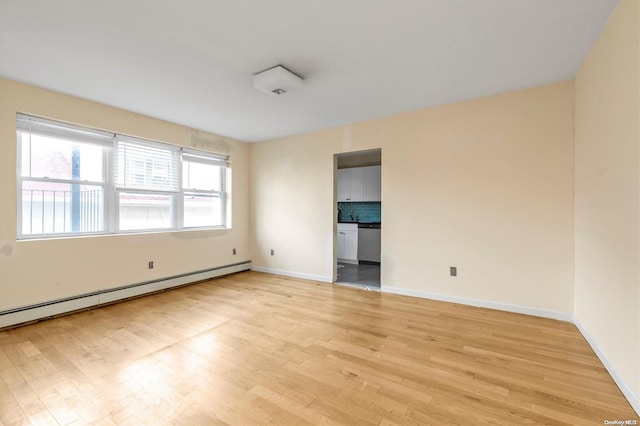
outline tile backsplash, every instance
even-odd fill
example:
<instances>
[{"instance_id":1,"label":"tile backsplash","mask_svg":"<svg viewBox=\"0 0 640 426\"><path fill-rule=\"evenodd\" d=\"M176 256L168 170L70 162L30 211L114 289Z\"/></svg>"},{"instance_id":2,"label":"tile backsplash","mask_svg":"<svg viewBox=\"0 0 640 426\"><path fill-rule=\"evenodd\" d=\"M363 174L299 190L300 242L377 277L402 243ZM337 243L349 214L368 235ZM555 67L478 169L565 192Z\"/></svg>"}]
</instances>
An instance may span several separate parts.
<instances>
[{"instance_id":1,"label":"tile backsplash","mask_svg":"<svg viewBox=\"0 0 640 426\"><path fill-rule=\"evenodd\" d=\"M338 202L338 222L381 222L381 202ZM353 213L354 219L352 220L349 213Z\"/></svg>"}]
</instances>

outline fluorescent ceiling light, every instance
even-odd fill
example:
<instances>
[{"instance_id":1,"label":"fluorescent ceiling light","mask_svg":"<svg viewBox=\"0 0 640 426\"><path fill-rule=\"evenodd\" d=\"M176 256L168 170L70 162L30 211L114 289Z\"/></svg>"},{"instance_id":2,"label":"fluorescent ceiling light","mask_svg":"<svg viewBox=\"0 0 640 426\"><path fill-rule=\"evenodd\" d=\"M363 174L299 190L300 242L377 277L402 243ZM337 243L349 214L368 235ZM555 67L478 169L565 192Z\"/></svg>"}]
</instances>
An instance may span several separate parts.
<instances>
[{"instance_id":1,"label":"fluorescent ceiling light","mask_svg":"<svg viewBox=\"0 0 640 426\"><path fill-rule=\"evenodd\" d=\"M256 74L254 74L253 79L254 88L264 93L280 95L289 91L298 90L302 87L302 78L280 65L274 67Z\"/></svg>"}]
</instances>

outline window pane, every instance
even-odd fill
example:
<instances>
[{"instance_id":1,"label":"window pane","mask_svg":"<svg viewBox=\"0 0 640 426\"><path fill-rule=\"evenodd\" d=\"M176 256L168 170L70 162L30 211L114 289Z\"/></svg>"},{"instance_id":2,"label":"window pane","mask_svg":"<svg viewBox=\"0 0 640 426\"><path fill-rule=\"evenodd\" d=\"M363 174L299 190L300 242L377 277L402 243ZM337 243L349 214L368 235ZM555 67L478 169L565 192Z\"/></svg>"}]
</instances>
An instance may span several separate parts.
<instances>
[{"instance_id":1,"label":"window pane","mask_svg":"<svg viewBox=\"0 0 640 426\"><path fill-rule=\"evenodd\" d=\"M183 189L190 189L221 191L221 167L216 165L197 162L185 161L183 163Z\"/></svg>"},{"instance_id":2,"label":"window pane","mask_svg":"<svg viewBox=\"0 0 640 426\"><path fill-rule=\"evenodd\" d=\"M216 194L207 194L185 193L184 200L184 227L196 227L219 226L223 226L222 209L222 201L220 195Z\"/></svg>"},{"instance_id":3,"label":"window pane","mask_svg":"<svg viewBox=\"0 0 640 426\"><path fill-rule=\"evenodd\" d=\"M96 182L104 182L104 147L93 144L88 144L35 134L30 135L23 132L19 132L22 152L21 163L21 177L31 177L74 180L86 180Z\"/></svg>"},{"instance_id":4,"label":"window pane","mask_svg":"<svg viewBox=\"0 0 640 426\"><path fill-rule=\"evenodd\" d=\"M22 235L50 234L84 232L104 232L104 194L102 186L62 183L22 181Z\"/></svg>"},{"instance_id":5,"label":"window pane","mask_svg":"<svg viewBox=\"0 0 640 426\"><path fill-rule=\"evenodd\" d=\"M148 194L128 192L119 192L119 230L128 230L163 229L172 227L172 196L163 194Z\"/></svg>"},{"instance_id":6,"label":"window pane","mask_svg":"<svg viewBox=\"0 0 640 426\"><path fill-rule=\"evenodd\" d=\"M157 191L179 191L178 161L179 157L175 148L168 147L146 143L131 141L127 138L126 140L118 141L115 172L116 185L120 188L127 189L141 189Z\"/></svg>"}]
</instances>

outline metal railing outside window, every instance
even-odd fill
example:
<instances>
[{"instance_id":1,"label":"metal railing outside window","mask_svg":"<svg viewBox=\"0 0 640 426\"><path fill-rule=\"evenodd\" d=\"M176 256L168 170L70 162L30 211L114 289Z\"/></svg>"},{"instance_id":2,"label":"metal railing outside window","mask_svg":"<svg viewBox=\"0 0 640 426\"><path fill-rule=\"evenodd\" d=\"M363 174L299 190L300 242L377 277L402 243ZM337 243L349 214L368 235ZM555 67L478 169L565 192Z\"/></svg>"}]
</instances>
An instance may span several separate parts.
<instances>
[{"instance_id":1,"label":"metal railing outside window","mask_svg":"<svg viewBox=\"0 0 640 426\"><path fill-rule=\"evenodd\" d=\"M91 190L69 191L38 189L24 189L22 193L22 232L29 235L38 234L56 234L73 232L73 225L77 225L77 232L96 233L104 229L103 218L104 195L102 190ZM78 197L79 205L77 212L72 211L74 197ZM77 220L73 215L77 215Z\"/></svg>"}]
</instances>

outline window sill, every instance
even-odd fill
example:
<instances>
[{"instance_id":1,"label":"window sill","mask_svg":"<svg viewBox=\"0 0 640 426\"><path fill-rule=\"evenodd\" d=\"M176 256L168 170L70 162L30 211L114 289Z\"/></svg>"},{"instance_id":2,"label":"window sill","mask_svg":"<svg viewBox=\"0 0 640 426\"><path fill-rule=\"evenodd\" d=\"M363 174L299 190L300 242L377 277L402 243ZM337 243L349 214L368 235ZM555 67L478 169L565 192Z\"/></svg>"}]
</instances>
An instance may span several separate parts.
<instances>
[{"instance_id":1,"label":"window sill","mask_svg":"<svg viewBox=\"0 0 640 426\"><path fill-rule=\"evenodd\" d=\"M115 237L139 236L169 234L176 237L200 234L227 234L232 231L232 227L200 227L198 228L187 228L178 230L174 229L159 230L141 231L136 230L123 232L113 233L80 234L76 235L71 234L44 236L37 235L33 236L19 237L15 238L17 243L38 241L36 242L76 239Z\"/></svg>"}]
</instances>

